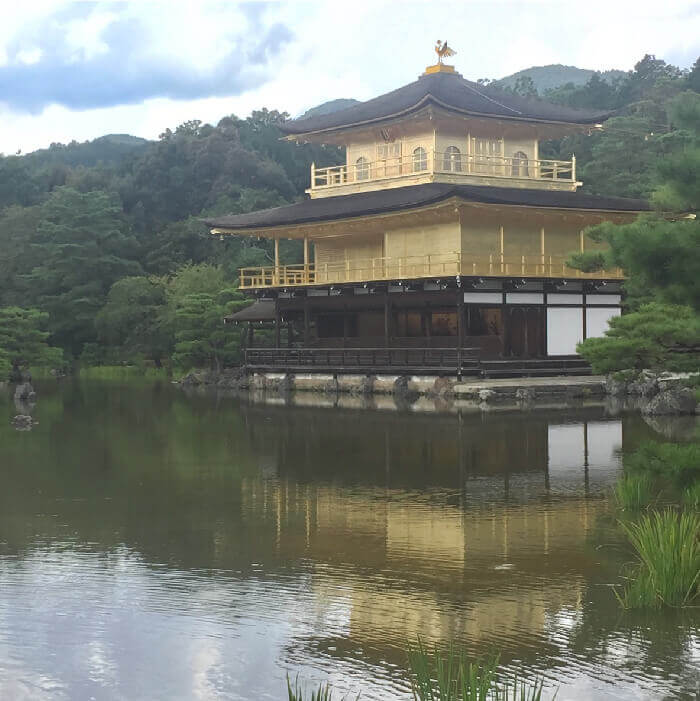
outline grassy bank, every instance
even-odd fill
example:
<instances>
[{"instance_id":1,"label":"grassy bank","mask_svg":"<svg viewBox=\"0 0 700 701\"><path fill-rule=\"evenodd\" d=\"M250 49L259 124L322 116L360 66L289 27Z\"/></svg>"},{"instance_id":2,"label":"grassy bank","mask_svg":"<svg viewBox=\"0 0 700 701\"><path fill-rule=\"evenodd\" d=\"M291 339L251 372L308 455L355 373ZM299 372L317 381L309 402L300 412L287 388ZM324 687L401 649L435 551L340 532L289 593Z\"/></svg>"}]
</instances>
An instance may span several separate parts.
<instances>
[{"instance_id":1,"label":"grassy bank","mask_svg":"<svg viewBox=\"0 0 700 701\"><path fill-rule=\"evenodd\" d=\"M699 601L700 560L700 443L646 443L623 459L624 472L614 489L615 500L621 513L619 523L631 546L636 560L627 570L627 584L616 594L623 608L659 608L665 606L677 607L694 605Z\"/></svg>"}]
</instances>

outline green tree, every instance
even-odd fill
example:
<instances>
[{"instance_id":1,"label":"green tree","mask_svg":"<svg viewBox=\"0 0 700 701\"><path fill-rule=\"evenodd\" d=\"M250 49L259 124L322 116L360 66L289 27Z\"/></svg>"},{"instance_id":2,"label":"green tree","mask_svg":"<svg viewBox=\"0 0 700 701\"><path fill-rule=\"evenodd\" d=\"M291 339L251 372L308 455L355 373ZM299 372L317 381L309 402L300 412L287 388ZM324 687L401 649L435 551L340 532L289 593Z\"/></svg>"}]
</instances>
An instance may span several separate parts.
<instances>
[{"instance_id":1,"label":"green tree","mask_svg":"<svg viewBox=\"0 0 700 701\"><path fill-rule=\"evenodd\" d=\"M240 363L242 332L225 326L223 322L225 316L245 307L249 303L237 289L227 288L215 294L207 293L190 293L180 300L175 313L175 335L176 341L173 362L181 368L204 367L220 370L224 366Z\"/></svg>"},{"instance_id":2,"label":"green tree","mask_svg":"<svg viewBox=\"0 0 700 701\"><path fill-rule=\"evenodd\" d=\"M608 222L590 229L587 234L595 241L608 243L607 251L573 255L571 265L590 271L610 266L621 266L627 277L625 285L630 305L635 312L614 320L605 337L585 340L578 348L580 353L590 361L595 372L646 368L696 371L700 365L700 255L700 222L694 217L700 205L700 94L687 92L675 97L670 112L673 120L686 135L682 146L660 163L658 169L660 184L653 197L658 207L675 208L686 212L676 216L646 215L629 224L615 225Z\"/></svg>"},{"instance_id":3,"label":"green tree","mask_svg":"<svg viewBox=\"0 0 700 701\"><path fill-rule=\"evenodd\" d=\"M700 317L689 306L649 303L640 307L638 311L612 319L605 337L587 339L578 345L578 350L590 363L595 373L606 373L631 369L645 369L694 372L700 367Z\"/></svg>"},{"instance_id":4,"label":"green tree","mask_svg":"<svg viewBox=\"0 0 700 701\"><path fill-rule=\"evenodd\" d=\"M163 317L166 303L165 280L145 277L127 277L118 281L111 287L105 304L97 315L95 322L99 342L103 345L116 349L122 354L122 360L130 360L140 355L155 361L157 365L171 352L173 344L172 337L163 323Z\"/></svg>"},{"instance_id":5,"label":"green tree","mask_svg":"<svg viewBox=\"0 0 700 701\"><path fill-rule=\"evenodd\" d=\"M94 320L105 301L111 285L122 277L138 275L142 268L135 259L137 253L134 239L115 195L99 191L82 193L66 187L55 189L41 210L41 217L33 238L32 253L34 264L30 274L26 278L27 288L36 304L49 313L49 329L54 343L78 357L84 344L95 340Z\"/></svg>"},{"instance_id":6,"label":"green tree","mask_svg":"<svg viewBox=\"0 0 700 701\"><path fill-rule=\"evenodd\" d=\"M693 215L700 207L700 95L688 91L676 97L671 106L671 115L685 135L679 148L657 164L658 185L653 199L659 208L681 211L678 216L646 215L629 224L617 225L607 222L589 229L587 233L590 239L608 244L607 251L573 255L571 261L574 266L587 271L591 271L607 267L622 267L627 277L626 287L632 307L645 301L656 300L674 304L687 304L700 311L700 258L696 253L700 248L700 223Z\"/></svg>"},{"instance_id":7,"label":"green tree","mask_svg":"<svg viewBox=\"0 0 700 701\"><path fill-rule=\"evenodd\" d=\"M35 309L28 309L17 307L2 307L0 311L0 377L7 378L11 370L18 370L32 366L37 366L55 368L61 365L63 361L62 349L51 347L47 341L49 334L46 330L48 315Z\"/></svg>"}]
</instances>

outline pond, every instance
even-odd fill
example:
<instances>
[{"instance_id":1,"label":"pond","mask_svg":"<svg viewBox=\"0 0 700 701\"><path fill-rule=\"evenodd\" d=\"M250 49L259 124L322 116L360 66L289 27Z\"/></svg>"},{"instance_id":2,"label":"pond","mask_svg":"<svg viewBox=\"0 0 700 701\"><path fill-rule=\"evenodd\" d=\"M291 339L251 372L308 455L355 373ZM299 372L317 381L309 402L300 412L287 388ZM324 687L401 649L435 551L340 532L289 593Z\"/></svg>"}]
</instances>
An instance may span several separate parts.
<instances>
[{"instance_id":1,"label":"pond","mask_svg":"<svg viewBox=\"0 0 700 701\"><path fill-rule=\"evenodd\" d=\"M409 699L404 648L419 635L429 642L455 641L476 657L499 651L502 665L519 673L542 676L558 700L694 698L698 680L700 618L696 612L624 613L618 606L611 586L620 583L620 567L631 558L617 530L608 491L620 472L620 451L657 436L638 414L611 416L602 407L528 412L451 413L278 406L235 397L189 396L167 384L70 382L41 384L34 414L39 423L31 432L14 431L9 422L16 411L6 390L0 394L0 699L284 699L286 675L314 682L328 679L339 692L362 692L362 699Z\"/></svg>"}]
</instances>

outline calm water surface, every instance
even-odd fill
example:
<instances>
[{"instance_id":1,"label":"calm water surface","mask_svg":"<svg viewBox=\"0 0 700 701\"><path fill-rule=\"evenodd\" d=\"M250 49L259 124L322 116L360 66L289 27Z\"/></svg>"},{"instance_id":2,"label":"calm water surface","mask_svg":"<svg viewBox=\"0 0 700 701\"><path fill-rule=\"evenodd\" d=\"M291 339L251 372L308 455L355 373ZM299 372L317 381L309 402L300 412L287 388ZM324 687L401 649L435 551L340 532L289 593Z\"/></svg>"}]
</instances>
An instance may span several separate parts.
<instances>
[{"instance_id":1,"label":"calm water surface","mask_svg":"<svg viewBox=\"0 0 700 701\"><path fill-rule=\"evenodd\" d=\"M477 656L499 649L502 663L515 671L544 676L559 700L695 698L700 657L699 616L692 612L633 614L620 612L611 589L629 555L616 531L607 495L620 470L619 452L657 434L638 416L609 417L602 408L528 413L450 414L275 406L232 398L188 397L167 385L147 387L68 382L41 387L35 414L40 423L29 434L12 430L9 421L16 412L6 393L0 393L0 699L284 699L286 676L329 681L340 691L362 692L362 699L410 699L404 673L406 640L457 641Z\"/></svg>"}]
</instances>

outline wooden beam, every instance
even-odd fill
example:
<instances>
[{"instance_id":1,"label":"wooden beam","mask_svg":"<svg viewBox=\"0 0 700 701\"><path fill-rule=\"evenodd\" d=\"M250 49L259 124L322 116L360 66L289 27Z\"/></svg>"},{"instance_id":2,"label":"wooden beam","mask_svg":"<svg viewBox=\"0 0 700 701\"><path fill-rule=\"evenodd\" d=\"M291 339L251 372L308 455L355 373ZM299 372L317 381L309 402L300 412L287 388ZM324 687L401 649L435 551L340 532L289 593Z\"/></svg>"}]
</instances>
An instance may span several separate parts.
<instances>
[{"instance_id":1,"label":"wooden beam","mask_svg":"<svg viewBox=\"0 0 700 701\"><path fill-rule=\"evenodd\" d=\"M308 270L309 260L309 239L308 234L304 236L303 246L304 264Z\"/></svg>"}]
</instances>

